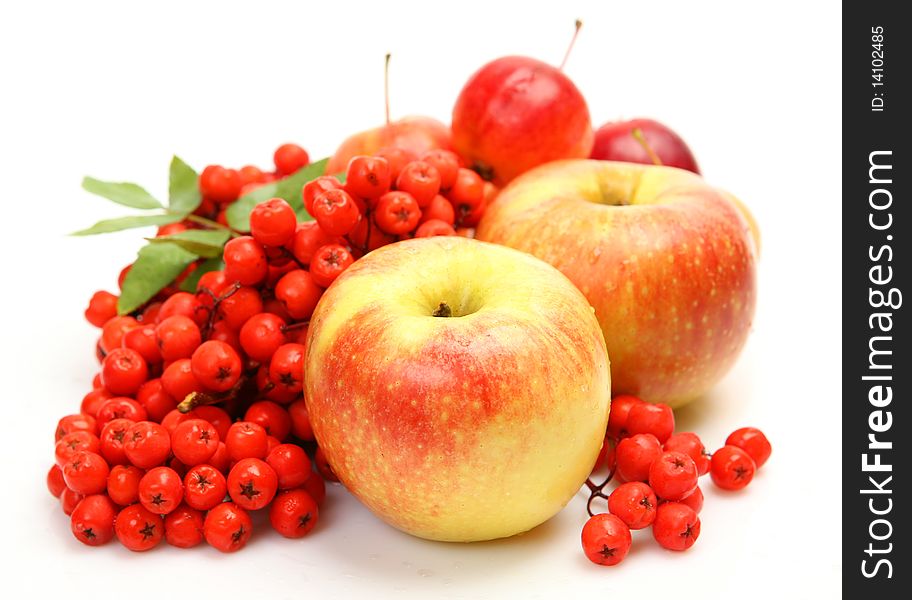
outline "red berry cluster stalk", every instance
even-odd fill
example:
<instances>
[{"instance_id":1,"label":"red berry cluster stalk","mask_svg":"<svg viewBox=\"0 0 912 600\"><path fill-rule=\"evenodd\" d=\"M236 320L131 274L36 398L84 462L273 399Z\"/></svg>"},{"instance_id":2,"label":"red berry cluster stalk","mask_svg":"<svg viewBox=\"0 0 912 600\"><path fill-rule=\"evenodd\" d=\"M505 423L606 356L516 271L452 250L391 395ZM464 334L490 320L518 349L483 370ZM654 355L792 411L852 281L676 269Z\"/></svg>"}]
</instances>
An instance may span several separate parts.
<instances>
[{"instance_id":1,"label":"red berry cluster stalk","mask_svg":"<svg viewBox=\"0 0 912 600\"><path fill-rule=\"evenodd\" d=\"M728 490L740 490L749 484L758 468L765 463L771 452L771 446L761 431L750 426L731 433L723 447L712 454L708 453L698 435L691 432L675 433L674 411L667 405L647 403L633 396L626 395L613 398L605 440L594 469L609 468L609 476L600 484L586 481L590 493L586 508L590 516L582 531L583 551L591 561L603 565L616 565L625 558L632 544L631 531L651 527L654 539L665 549L679 551L688 550L699 538L701 523L699 515L703 505L703 493L698 484L699 477L708 473L718 487ZM593 513L593 502L597 499L607 499L608 513ZM607 486L616 478L620 483L610 494L606 493Z\"/></svg>"}]
</instances>

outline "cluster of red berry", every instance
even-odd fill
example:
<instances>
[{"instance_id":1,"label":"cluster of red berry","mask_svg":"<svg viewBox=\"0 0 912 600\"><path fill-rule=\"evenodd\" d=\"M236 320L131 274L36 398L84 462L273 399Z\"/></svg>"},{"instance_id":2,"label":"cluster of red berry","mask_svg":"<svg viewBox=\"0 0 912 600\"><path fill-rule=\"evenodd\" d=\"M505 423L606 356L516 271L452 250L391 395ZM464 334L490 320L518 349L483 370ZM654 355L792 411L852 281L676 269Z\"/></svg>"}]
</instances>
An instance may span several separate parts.
<instances>
[{"instance_id":1,"label":"cluster of red berry","mask_svg":"<svg viewBox=\"0 0 912 600\"><path fill-rule=\"evenodd\" d=\"M310 315L330 277L310 274L291 250L291 240L313 241L313 224L298 225L294 211L282 199L257 206L251 217L252 237L237 236L224 248L225 269L202 274L195 293L181 292L171 285L132 315L117 316L117 295L97 291L85 313L87 320L102 329L96 348L101 367L77 414L61 418L56 434L55 461L47 476L48 487L71 518L73 535L88 545L101 545L116 537L131 550L149 550L163 539L177 547L192 547L204 541L225 552L243 548L253 527L247 511L268 508L271 525L285 537L303 537L314 527L325 495L324 478L336 480L314 440L302 394L304 340ZM297 171L310 161L304 149L288 143L275 152L276 173L265 173L251 166L236 170L211 165L200 174L199 185L203 201L198 214L211 214L224 225L224 209L250 188ZM187 222L161 227L158 235L167 235L198 225ZM315 474L305 447L314 452ZM129 266L121 274L121 284Z\"/></svg>"},{"instance_id":2,"label":"cluster of red berry","mask_svg":"<svg viewBox=\"0 0 912 600\"><path fill-rule=\"evenodd\" d=\"M690 432L675 433L674 413L668 405L650 404L630 395L613 397L605 441L595 468L609 468L609 476L600 486L587 479L590 495L587 507L590 517L582 531L582 546L587 557L596 564L615 565L624 559L632 544L631 531L652 526L653 537L663 548L680 551L690 548L699 537L701 524L699 516L703 503L703 495L697 479L708 472L716 486L726 490L739 490L748 485L757 469L765 463L771 452L771 445L761 431L751 427L739 429L729 435L724 446L712 454L707 453L698 435ZM597 497L607 500L608 513L592 514L592 504ZM608 495L604 489L615 477L622 483Z\"/></svg>"},{"instance_id":3,"label":"cluster of red berry","mask_svg":"<svg viewBox=\"0 0 912 600\"><path fill-rule=\"evenodd\" d=\"M199 175L198 184L201 200L191 217L182 221L159 226L156 237L164 237L182 233L188 230L204 228L207 218L213 227L230 229L227 214L227 209L242 196L266 184L286 178L310 163L310 157L306 150L297 144L287 143L276 148L273 157L275 171L265 171L253 165L246 165L239 169L227 168L220 165L207 165ZM98 291L93 296L85 315L91 324L101 327L117 312L118 296L106 291ZM201 264L201 260L191 264L175 278L171 286L165 288L159 295L159 299L167 298L176 291L175 287L183 282ZM122 287L132 264L121 269L117 283Z\"/></svg>"},{"instance_id":4,"label":"cluster of red berry","mask_svg":"<svg viewBox=\"0 0 912 600\"><path fill-rule=\"evenodd\" d=\"M485 182L476 172L462 167L456 154L446 150L432 150L419 157L402 148L385 148L373 156L355 156L348 164L344 185L332 176L319 177L303 186L303 201L307 212L314 217L323 239L335 245L333 253L347 261L352 260L343 247L348 246L355 258L386 244L405 238L457 234L470 236L482 215L493 186ZM318 263L324 256L317 254Z\"/></svg>"},{"instance_id":5,"label":"cluster of red berry","mask_svg":"<svg viewBox=\"0 0 912 600\"><path fill-rule=\"evenodd\" d=\"M117 416L79 414L66 416L58 422L55 462L46 476L50 492L60 498L64 512L71 517L71 530L77 539L90 546L103 545L115 537L131 551L145 551L157 546L163 538L174 547L190 548L204 541L223 552L231 552L244 548L254 528L248 511L269 507L269 520L276 531L289 538L304 537L318 521L318 506L325 499L325 484L319 474L312 472L310 459L301 445L282 443L266 429L286 437L292 425L277 416L282 409L272 403L254 403L247 412L251 420L232 423L228 412L214 406L202 406L187 413L172 411L160 423Z\"/></svg>"},{"instance_id":6,"label":"cluster of red berry","mask_svg":"<svg viewBox=\"0 0 912 600\"><path fill-rule=\"evenodd\" d=\"M199 187L202 198L200 206L194 211L196 215L212 219L224 226L228 226L226 214L227 208L240 197L259 186L287 177L310 163L309 153L299 145L288 143L280 146L274 151L273 160L275 169L272 173L248 164L238 169L227 168L219 165L208 165L199 175ZM190 223L178 223L161 228L166 236L187 229Z\"/></svg>"}]
</instances>

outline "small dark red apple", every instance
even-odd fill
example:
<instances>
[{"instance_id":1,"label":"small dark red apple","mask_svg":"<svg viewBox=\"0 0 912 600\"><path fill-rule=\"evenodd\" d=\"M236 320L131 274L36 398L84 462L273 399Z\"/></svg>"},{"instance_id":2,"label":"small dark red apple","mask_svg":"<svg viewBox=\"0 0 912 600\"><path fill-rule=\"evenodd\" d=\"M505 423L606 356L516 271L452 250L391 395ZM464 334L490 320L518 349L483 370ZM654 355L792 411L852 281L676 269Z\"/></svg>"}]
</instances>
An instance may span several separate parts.
<instances>
[{"instance_id":1,"label":"small dark red apple","mask_svg":"<svg viewBox=\"0 0 912 600\"><path fill-rule=\"evenodd\" d=\"M595 140L590 157L594 159L630 162L645 164L656 164L656 156L660 164L684 169L700 174L699 168L693 154L688 146L678 134L660 122L651 119L639 118L626 121L608 122L595 132ZM642 140L636 138L635 129L642 133Z\"/></svg>"}]
</instances>

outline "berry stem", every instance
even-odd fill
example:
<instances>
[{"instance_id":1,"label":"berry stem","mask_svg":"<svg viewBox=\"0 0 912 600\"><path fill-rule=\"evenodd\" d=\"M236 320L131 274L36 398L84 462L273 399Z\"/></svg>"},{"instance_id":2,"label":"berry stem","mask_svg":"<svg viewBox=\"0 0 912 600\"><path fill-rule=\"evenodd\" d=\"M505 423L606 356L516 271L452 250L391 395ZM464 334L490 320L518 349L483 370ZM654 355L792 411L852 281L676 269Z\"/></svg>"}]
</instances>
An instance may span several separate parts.
<instances>
[{"instance_id":1,"label":"berry stem","mask_svg":"<svg viewBox=\"0 0 912 600\"><path fill-rule=\"evenodd\" d=\"M586 509L590 517L594 516L591 506L593 501L597 498L601 498L607 501L608 497L604 492L604 488L612 481L615 471L613 468L603 482L599 484L595 484L591 479L587 478L585 484L590 492L587 502Z\"/></svg>"},{"instance_id":2,"label":"berry stem","mask_svg":"<svg viewBox=\"0 0 912 600\"><path fill-rule=\"evenodd\" d=\"M602 498L606 500L609 497L600 492L593 492L589 497L587 501L587 512L590 517L594 516L597 513L594 513L591 507L593 501L597 498Z\"/></svg>"},{"instance_id":3,"label":"berry stem","mask_svg":"<svg viewBox=\"0 0 912 600\"><path fill-rule=\"evenodd\" d=\"M563 71L572 50L574 46L583 23L579 18L575 22L575 29L569 45L566 51L562 61L558 69L561 71Z\"/></svg>"},{"instance_id":4,"label":"berry stem","mask_svg":"<svg viewBox=\"0 0 912 600\"><path fill-rule=\"evenodd\" d=\"M176 407L179 412L186 413L199 406L214 404L231 401L236 398L247 381L247 375L242 375L234 386L226 392L218 393L211 393L194 391L187 395Z\"/></svg>"},{"instance_id":5,"label":"berry stem","mask_svg":"<svg viewBox=\"0 0 912 600\"><path fill-rule=\"evenodd\" d=\"M178 404L177 409L180 413L184 414L189 412L198 406L212 404L219 400L210 395L202 392L192 392L187 395L183 401Z\"/></svg>"},{"instance_id":6,"label":"berry stem","mask_svg":"<svg viewBox=\"0 0 912 600\"><path fill-rule=\"evenodd\" d=\"M282 248L282 255L287 258L291 260L301 269L305 269L305 270L309 268L309 266L303 263L295 256L293 252L292 252L286 248Z\"/></svg>"},{"instance_id":7,"label":"berry stem","mask_svg":"<svg viewBox=\"0 0 912 600\"><path fill-rule=\"evenodd\" d=\"M387 126L390 125L390 112L389 89L389 64L391 56L389 52L385 55L384 76L384 89L385 111L385 122Z\"/></svg>"},{"instance_id":8,"label":"berry stem","mask_svg":"<svg viewBox=\"0 0 912 600\"><path fill-rule=\"evenodd\" d=\"M216 221L197 215L191 214L184 217L189 221L205 226L211 229L227 230L231 233L231 237L237 237L241 235L232 229L221 224Z\"/></svg>"},{"instance_id":9,"label":"berry stem","mask_svg":"<svg viewBox=\"0 0 912 600\"><path fill-rule=\"evenodd\" d=\"M645 138L644 134L640 128L634 128L631 132L631 134L644 149L647 154L655 166L663 166L662 161L654 151Z\"/></svg>"},{"instance_id":10,"label":"berry stem","mask_svg":"<svg viewBox=\"0 0 912 600\"><path fill-rule=\"evenodd\" d=\"M234 294L242 287L239 282L235 282L228 290L219 296L217 296L209 290L204 288L210 297L212 297L214 301L212 307L207 307L209 311L207 322L201 331L203 339L209 340L208 339L214 325L220 303Z\"/></svg>"},{"instance_id":11,"label":"berry stem","mask_svg":"<svg viewBox=\"0 0 912 600\"><path fill-rule=\"evenodd\" d=\"M367 231L365 237L363 252L365 255L369 252L373 221L370 209L366 209L364 218L368 219Z\"/></svg>"}]
</instances>

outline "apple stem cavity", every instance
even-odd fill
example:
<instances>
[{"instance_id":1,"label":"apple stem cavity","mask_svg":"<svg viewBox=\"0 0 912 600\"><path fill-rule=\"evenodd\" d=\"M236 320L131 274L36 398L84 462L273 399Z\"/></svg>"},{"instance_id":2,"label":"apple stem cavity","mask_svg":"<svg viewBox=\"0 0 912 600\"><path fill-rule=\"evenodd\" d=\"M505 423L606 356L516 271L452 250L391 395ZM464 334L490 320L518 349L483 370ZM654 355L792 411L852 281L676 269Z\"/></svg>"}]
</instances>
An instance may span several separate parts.
<instances>
[{"instance_id":1,"label":"apple stem cavity","mask_svg":"<svg viewBox=\"0 0 912 600\"><path fill-rule=\"evenodd\" d=\"M662 161L649 144L644 135L641 129L639 127L632 129L631 134L643 148L655 166L664 166Z\"/></svg>"},{"instance_id":2,"label":"apple stem cavity","mask_svg":"<svg viewBox=\"0 0 912 600\"><path fill-rule=\"evenodd\" d=\"M578 19L575 22L575 29L569 45L566 51L562 61L559 65L558 70L563 71L578 36L580 30L582 26L582 20Z\"/></svg>"},{"instance_id":3,"label":"apple stem cavity","mask_svg":"<svg viewBox=\"0 0 912 600\"><path fill-rule=\"evenodd\" d=\"M440 302L437 308L433 311L432 316L437 317L452 317L453 315L452 310L446 302Z\"/></svg>"},{"instance_id":4,"label":"apple stem cavity","mask_svg":"<svg viewBox=\"0 0 912 600\"><path fill-rule=\"evenodd\" d=\"M391 121L390 116L389 86L389 66L391 55L388 51L385 56L384 75L384 89L385 111L385 122L388 127Z\"/></svg>"}]
</instances>

